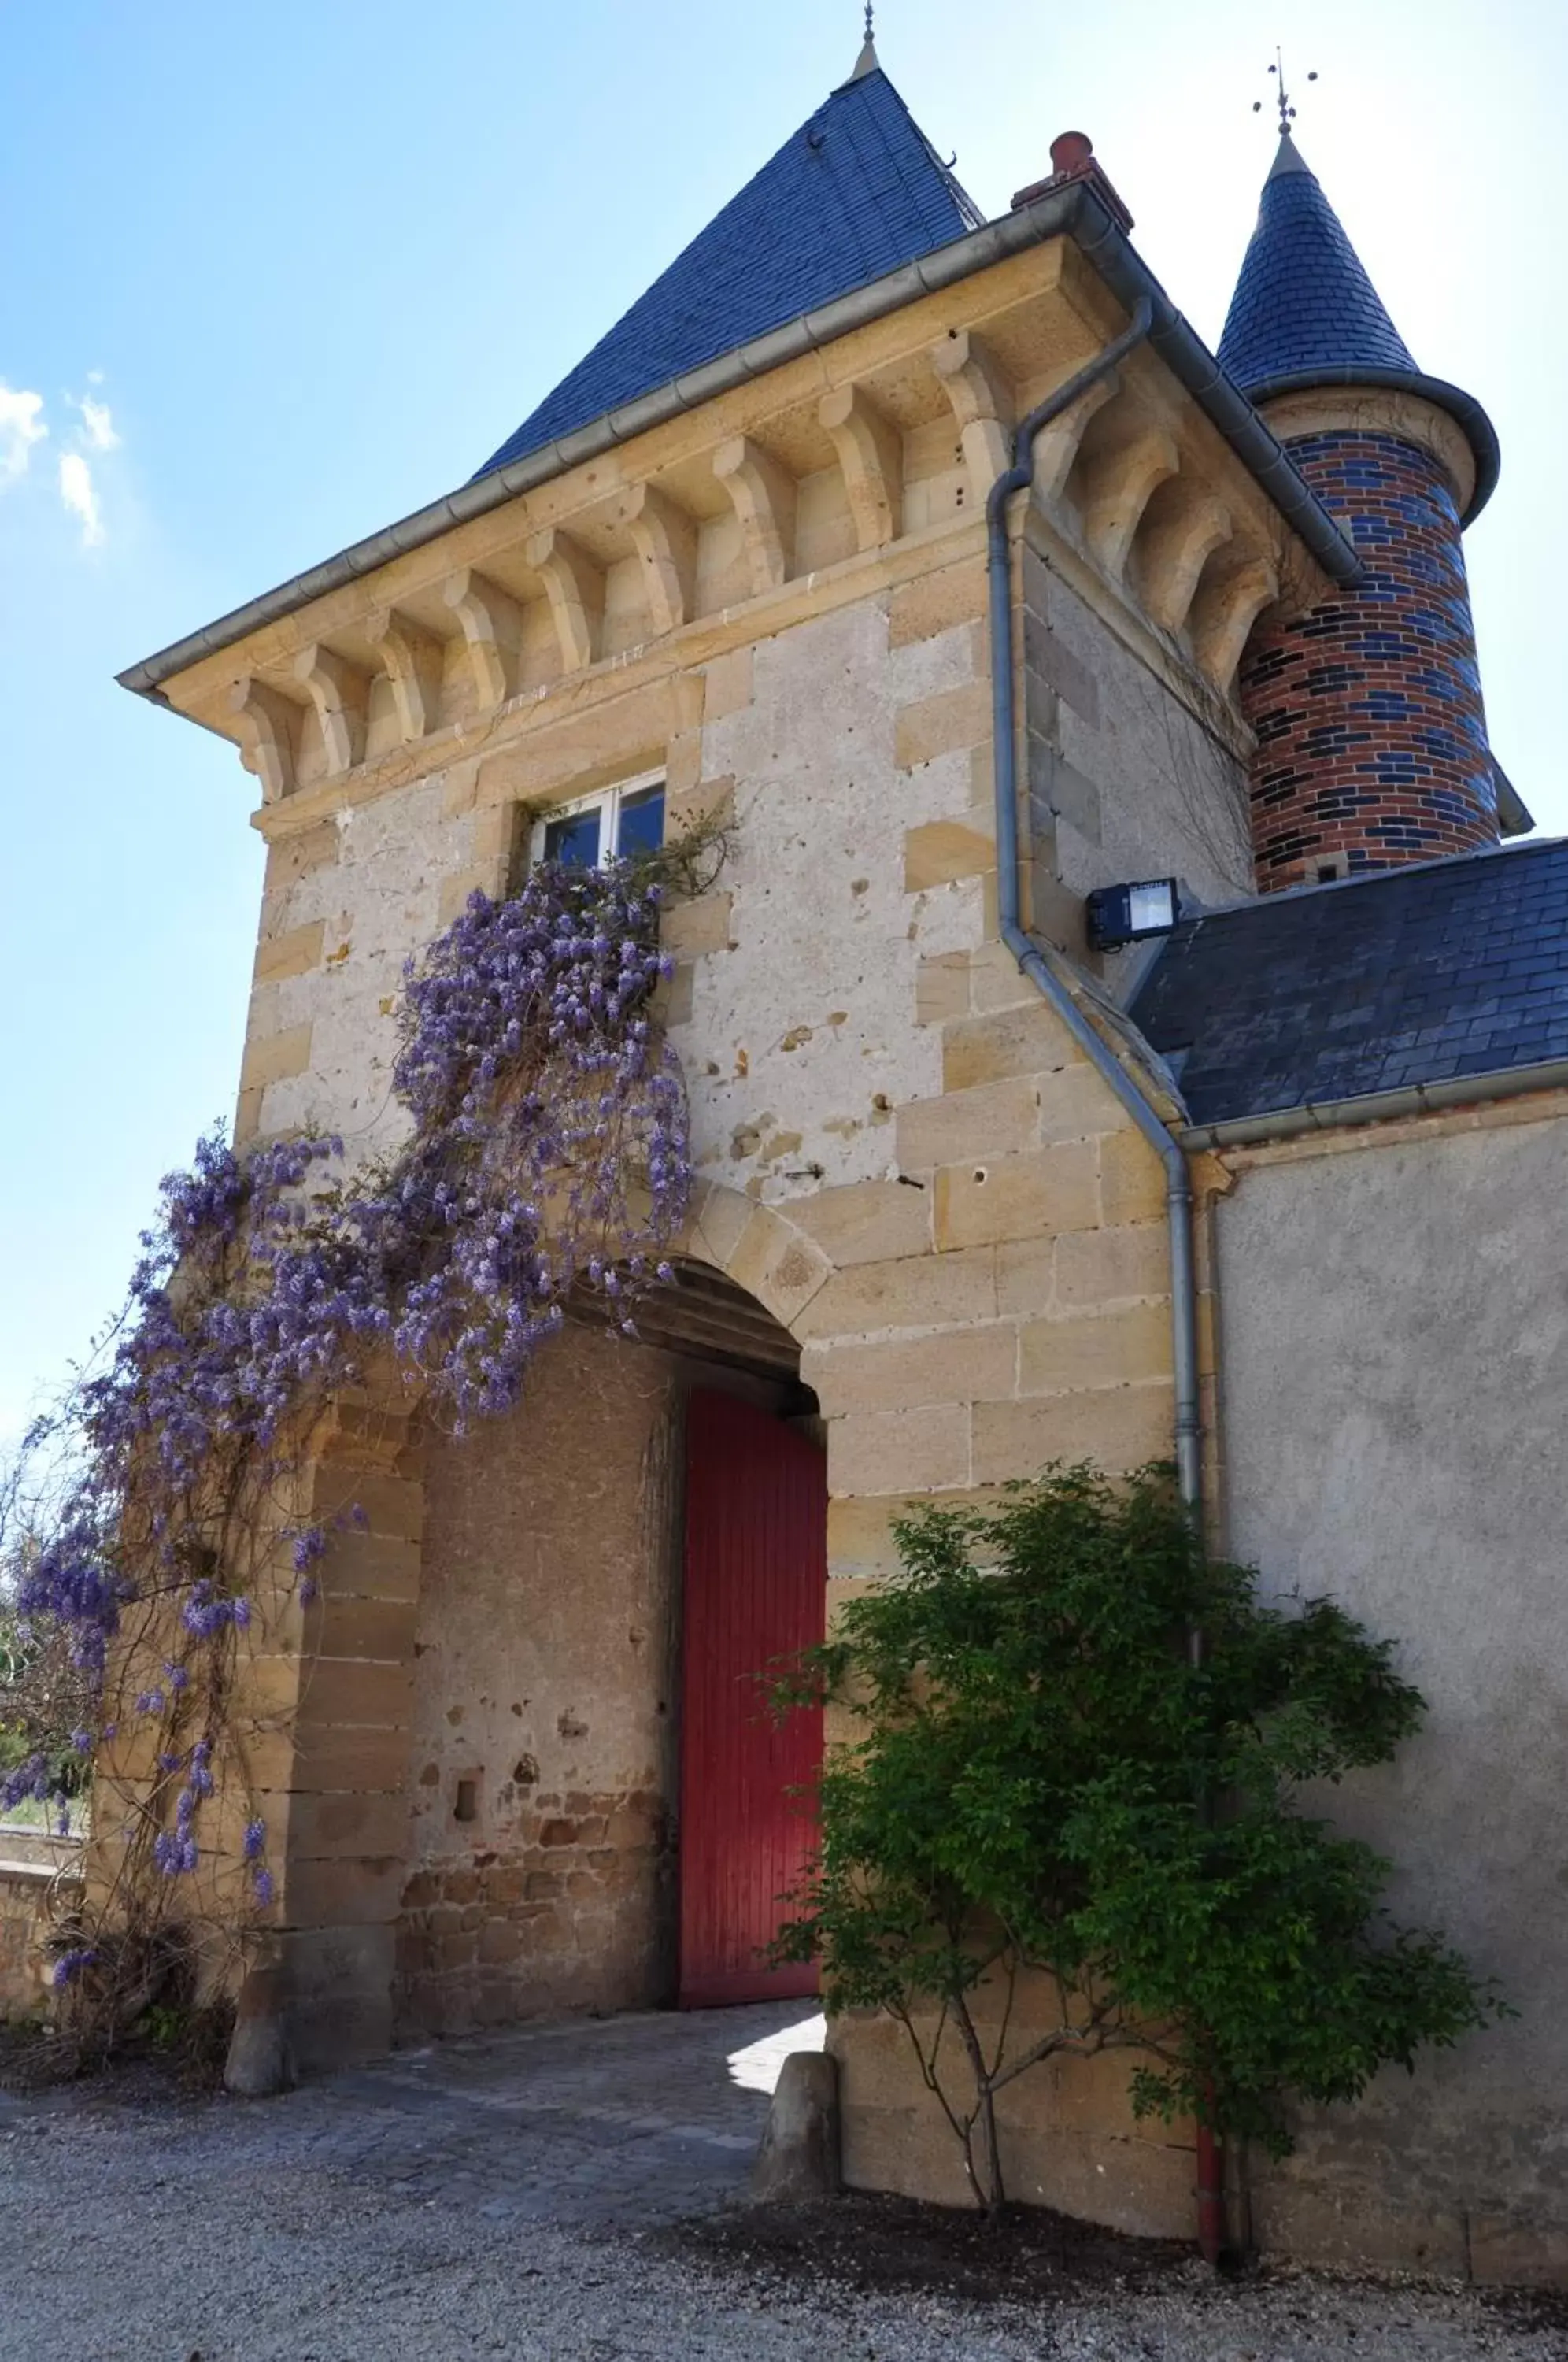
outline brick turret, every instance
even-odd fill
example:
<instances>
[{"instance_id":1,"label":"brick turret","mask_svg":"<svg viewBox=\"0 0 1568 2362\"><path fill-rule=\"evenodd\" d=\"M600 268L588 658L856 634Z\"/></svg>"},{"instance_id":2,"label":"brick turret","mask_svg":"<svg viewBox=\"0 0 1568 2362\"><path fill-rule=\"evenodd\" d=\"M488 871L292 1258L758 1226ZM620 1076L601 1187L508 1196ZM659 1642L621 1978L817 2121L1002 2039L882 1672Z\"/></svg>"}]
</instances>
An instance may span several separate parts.
<instances>
[{"instance_id":1,"label":"brick turret","mask_svg":"<svg viewBox=\"0 0 1568 2362\"><path fill-rule=\"evenodd\" d=\"M1256 882L1263 891L1480 848L1498 840L1496 775L1488 746L1461 535L1496 480L1497 443L1484 412L1469 396L1419 371L1321 190L1286 132L1268 181L1220 347L1221 363L1266 418L1302 475L1353 539L1366 566L1362 584L1291 623L1265 625L1253 634L1240 672L1241 701L1258 738L1251 778Z\"/></svg>"}]
</instances>

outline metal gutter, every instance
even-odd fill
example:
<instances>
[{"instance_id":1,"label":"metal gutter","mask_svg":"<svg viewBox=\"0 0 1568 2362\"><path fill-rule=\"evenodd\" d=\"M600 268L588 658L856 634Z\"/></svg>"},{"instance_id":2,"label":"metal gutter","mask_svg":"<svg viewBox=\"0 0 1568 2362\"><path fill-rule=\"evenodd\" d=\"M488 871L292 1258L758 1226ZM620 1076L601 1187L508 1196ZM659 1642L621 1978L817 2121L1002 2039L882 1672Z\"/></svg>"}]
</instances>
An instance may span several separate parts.
<instances>
[{"instance_id":1,"label":"metal gutter","mask_svg":"<svg viewBox=\"0 0 1568 2362\"><path fill-rule=\"evenodd\" d=\"M122 687L161 702L160 685L189 667L609 449L855 330L1040 243L1067 235L1129 312L1146 300L1153 315L1149 341L1220 430L1331 579L1348 588L1363 571L1355 550L1287 458L1281 446L1176 309L1092 189L1082 181L1066 184L897 270L777 328L501 469L484 474L139 662L116 677Z\"/></svg>"},{"instance_id":2,"label":"metal gutter","mask_svg":"<svg viewBox=\"0 0 1568 2362\"><path fill-rule=\"evenodd\" d=\"M1567 1057L1477 1075L1445 1079L1330 1101L1320 1101L1185 1129L1179 1135L1184 1149L1198 1151L1250 1145L1351 1126L1364 1126L1554 1088L1568 1088Z\"/></svg>"},{"instance_id":3,"label":"metal gutter","mask_svg":"<svg viewBox=\"0 0 1568 2362\"><path fill-rule=\"evenodd\" d=\"M987 503L993 755L999 934L1017 961L1122 1105L1165 1166L1171 1268L1176 1452L1181 1497L1197 1517L1201 1508L1201 1439L1191 1217L1192 1196L1184 1147L1086 1015L1021 924L1010 536L1008 519L1009 502L1032 481L1034 445L1040 431L1154 331L1156 315L1150 296L1138 297L1129 328L1018 424L1013 438L1014 464L994 480Z\"/></svg>"}]
</instances>

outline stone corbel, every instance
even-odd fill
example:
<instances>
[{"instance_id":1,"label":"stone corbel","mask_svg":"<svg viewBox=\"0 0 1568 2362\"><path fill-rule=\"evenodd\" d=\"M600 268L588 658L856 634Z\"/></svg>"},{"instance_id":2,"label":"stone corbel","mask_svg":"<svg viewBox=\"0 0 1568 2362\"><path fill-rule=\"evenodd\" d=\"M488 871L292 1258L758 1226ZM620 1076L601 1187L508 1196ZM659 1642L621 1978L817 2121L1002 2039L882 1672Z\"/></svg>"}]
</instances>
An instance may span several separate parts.
<instances>
[{"instance_id":1,"label":"stone corbel","mask_svg":"<svg viewBox=\"0 0 1568 2362\"><path fill-rule=\"evenodd\" d=\"M1229 511L1218 499L1204 495L1185 502L1173 514L1150 526L1138 543L1138 572L1143 606L1154 623L1173 635L1179 634L1187 621L1208 557L1231 537L1232 524Z\"/></svg>"},{"instance_id":2,"label":"stone corbel","mask_svg":"<svg viewBox=\"0 0 1568 2362\"><path fill-rule=\"evenodd\" d=\"M932 361L947 394L959 432L960 443L977 503L983 503L994 480L1011 464L1011 429L1014 420L1013 398L1009 380L981 341L966 329L951 334L932 349Z\"/></svg>"},{"instance_id":3,"label":"stone corbel","mask_svg":"<svg viewBox=\"0 0 1568 2362\"><path fill-rule=\"evenodd\" d=\"M604 595L603 574L580 546L558 530L551 529L531 535L524 547L526 563L541 579L549 605L564 673L585 669L597 659L602 640Z\"/></svg>"},{"instance_id":4,"label":"stone corbel","mask_svg":"<svg viewBox=\"0 0 1568 2362\"><path fill-rule=\"evenodd\" d=\"M521 638L521 611L516 602L496 583L471 568L463 568L449 578L443 586L442 598L461 624L480 708L488 711L504 702L513 692Z\"/></svg>"},{"instance_id":5,"label":"stone corbel","mask_svg":"<svg viewBox=\"0 0 1568 2362\"><path fill-rule=\"evenodd\" d=\"M229 708L239 726L243 763L259 779L264 803L273 803L293 793L296 783L296 753L301 709L276 689L253 676L246 676L237 682L229 693Z\"/></svg>"},{"instance_id":6,"label":"stone corbel","mask_svg":"<svg viewBox=\"0 0 1568 2362\"><path fill-rule=\"evenodd\" d=\"M740 525L754 594L778 588L789 579L794 550L797 487L793 477L745 436L736 436L721 445L713 456L713 474L727 491Z\"/></svg>"},{"instance_id":7,"label":"stone corbel","mask_svg":"<svg viewBox=\"0 0 1568 2362\"><path fill-rule=\"evenodd\" d=\"M1108 577L1116 581L1121 578L1131 546L1150 499L1159 485L1179 472L1179 455L1173 438L1162 430L1154 429L1097 458L1089 470L1081 510L1086 544Z\"/></svg>"},{"instance_id":8,"label":"stone corbel","mask_svg":"<svg viewBox=\"0 0 1568 2362\"><path fill-rule=\"evenodd\" d=\"M650 483L645 482L632 490L622 512L637 553L655 637L678 629L694 615L697 539L695 520Z\"/></svg>"},{"instance_id":9,"label":"stone corbel","mask_svg":"<svg viewBox=\"0 0 1568 2362\"><path fill-rule=\"evenodd\" d=\"M316 713L328 776L335 776L352 768L363 760L370 677L360 668L317 643L302 649L293 660L294 678L308 690Z\"/></svg>"},{"instance_id":10,"label":"stone corbel","mask_svg":"<svg viewBox=\"0 0 1568 2362\"><path fill-rule=\"evenodd\" d=\"M818 420L833 440L860 550L868 550L896 540L900 533L902 493L902 441L899 431L856 387L841 387L826 394L819 404Z\"/></svg>"},{"instance_id":11,"label":"stone corbel","mask_svg":"<svg viewBox=\"0 0 1568 2362\"><path fill-rule=\"evenodd\" d=\"M1077 401L1052 421L1035 436L1032 485L1033 496L1042 507L1048 508L1062 497L1090 421L1121 391L1118 373L1113 370L1086 389Z\"/></svg>"},{"instance_id":12,"label":"stone corbel","mask_svg":"<svg viewBox=\"0 0 1568 2362\"><path fill-rule=\"evenodd\" d=\"M367 624L367 635L377 650L391 683L401 737L406 744L420 741L436 727L443 665L442 643L433 635L392 607L374 613Z\"/></svg>"},{"instance_id":13,"label":"stone corbel","mask_svg":"<svg viewBox=\"0 0 1568 2362\"><path fill-rule=\"evenodd\" d=\"M1260 554L1213 579L1202 589L1192 613L1191 640L1196 664L1218 691L1229 695L1245 644L1261 612L1279 597L1277 569L1268 557Z\"/></svg>"}]
</instances>

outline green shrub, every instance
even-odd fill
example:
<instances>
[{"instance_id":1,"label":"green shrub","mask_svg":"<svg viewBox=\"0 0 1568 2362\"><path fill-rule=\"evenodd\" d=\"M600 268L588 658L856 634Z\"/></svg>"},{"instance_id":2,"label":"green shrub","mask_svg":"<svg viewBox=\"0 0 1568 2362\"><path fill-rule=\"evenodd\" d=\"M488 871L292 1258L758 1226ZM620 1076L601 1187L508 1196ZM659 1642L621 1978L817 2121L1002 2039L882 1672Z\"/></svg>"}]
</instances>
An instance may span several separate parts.
<instances>
[{"instance_id":1,"label":"green shrub","mask_svg":"<svg viewBox=\"0 0 1568 2362\"><path fill-rule=\"evenodd\" d=\"M1279 1609L1258 1599L1254 1572L1206 1555L1163 1470L1150 1469L1119 1490L1082 1466L1019 1488L993 1513L928 1508L896 1528L902 1571L843 1609L834 1639L804 1658L776 1694L780 1707L828 1699L858 1727L823 1764L820 1855L776 1948L780 1959L820 1957L830 2007L887 2011L902 2025L958 2141L976 2201L990 2212L1005 2200L994 2118L996 2093L1047 2057L1121 2047L1136 2053L1134 2106L1288 2148L1287 2103L1353 2100L1383 2064L1455 2041L1501 2006L1437 1933L1395 1928L1378 1906L1389 1863L1301 1807L1297 1785L1387 1761L1421 1719L1423 1700L1395 1669L1392 1650L1327 1599ZM1056 2001L1049 2030L1009 2038L1014 1986L1029 1971Z\"/></svg>"}]
</instances>

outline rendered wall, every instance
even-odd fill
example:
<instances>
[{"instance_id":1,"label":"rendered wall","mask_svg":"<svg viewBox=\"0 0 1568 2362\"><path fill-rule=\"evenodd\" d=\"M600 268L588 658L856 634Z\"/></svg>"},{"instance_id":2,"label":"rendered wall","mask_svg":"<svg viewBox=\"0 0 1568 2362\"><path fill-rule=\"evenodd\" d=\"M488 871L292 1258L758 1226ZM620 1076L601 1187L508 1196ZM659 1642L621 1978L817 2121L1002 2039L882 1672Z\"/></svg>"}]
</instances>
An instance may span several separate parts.
<instances>
[{"instance_id":1,"label":"rendered wall","mask_svg":"<svg viewBox=\"0 0 1568 2362\"><path fill-rule=\"evenodd\" d=\"M1568 2272L1568 2020L1562 2006L1568 1854L1568 1586L1561 1469L1568 1402L1568 1306L1562 1212L1568 1120L1515 1101L1467 1120L1341 1136L1323 1151L1253 1155L1218 1212L1221 1380L1231 1549L1259 1565L1271 1590L1331 1594L1398 1647L1398 1663L1430 1700L1428 1725L1389 1769L1359 1777L1322 1801L1337 1823L1391 1855L1398 1865L1388 1900L1397 1916L1442 1926L1480 1971L1497 1978L1520 2017L1377 2081L1363 2105L1306 2123L1297 2158L1258 2180L1257 2223L1264 2244L1305 2255L1380 2260L1501 2279Z\"/></svg>"}]
</instances>

